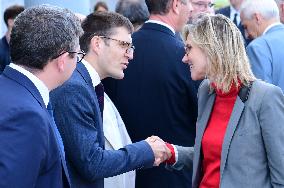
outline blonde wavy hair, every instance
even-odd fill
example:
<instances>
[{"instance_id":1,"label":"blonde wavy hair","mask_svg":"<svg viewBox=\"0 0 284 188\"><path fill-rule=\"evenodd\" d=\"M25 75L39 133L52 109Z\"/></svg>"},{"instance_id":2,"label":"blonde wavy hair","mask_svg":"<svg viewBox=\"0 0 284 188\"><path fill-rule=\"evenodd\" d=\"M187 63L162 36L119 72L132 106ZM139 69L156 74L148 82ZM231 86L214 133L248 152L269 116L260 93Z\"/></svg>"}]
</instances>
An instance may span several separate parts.
<instances>
[{"instance_id":1,"label":"blonde wavy hair","mask_svg":"<svg viewBox=\"0 0 284 188\"><path fill-rule=\"evenodd\" d=\"M216 15L202 14L191 24L185 26L183 33L184 40L186 41L187 37L190 36L191 41L203 51L207 56L208 60L207 73L207 77L211 83L213 82L217 87L217 89L221 89L225 94L229 91L233 82L239 88L239 81L244 85L249 85L250 81L256 80L251 70L248 58L245 51L244 42L241 33L232 21L224 16L219 14Z\"/></svg>"}]
</instances>

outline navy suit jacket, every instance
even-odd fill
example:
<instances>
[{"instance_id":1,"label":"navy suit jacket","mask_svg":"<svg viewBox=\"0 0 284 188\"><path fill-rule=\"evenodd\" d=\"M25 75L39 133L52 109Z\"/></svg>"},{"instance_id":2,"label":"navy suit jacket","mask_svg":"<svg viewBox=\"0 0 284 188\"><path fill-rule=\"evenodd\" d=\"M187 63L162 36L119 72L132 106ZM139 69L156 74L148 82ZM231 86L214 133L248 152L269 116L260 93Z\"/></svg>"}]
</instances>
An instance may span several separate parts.
<instances>
[{"instance_id":1,"label":"navy suit jacket","mask_svg":"<svg viewBox=\"0 0 284 188\"><path fill-rule=\"evenodd\" d=\"M284 25L277 25L272 27L263 35L257 38L250 43L247 48L247 52L253 72L257 78L261 79L267 82L275 85L280 87L284 92L284 63L283 65L284 55L283 51L284 47Z\"/></svg>"},{"instance_id":2,"label":"navy suit jacket","mask_svg":"<svg viewBox=\"0 0 284 188\"><path fill-rule=\"evenodd\" d=\"M10 64L10 48L8 43L6 39L6 36L3 36L0 41L0 74L4 71L5 67Z\"/></svg>"},{"instance_id":3,"label":"navy suit jacket","mask_svg":"<svg viewBox=\"0 0 284 188\"><path fill-rule=\"evenodd\" d=\"M216 11L216 14L221 14L229 18L230 20L230 6L226 6L226 7L220 9ZM244 43L246 47L251 41L251 39L246 38L245 34L245 30L241 22L239 23L241 24L237 25L237 26L241 32L244 40L245 40L245 43Z\"/></svg>"},{"instance_id":4,"label":"navy suit jacket","mask_svg":"<svg viewBox=\"0 0 284 188\"><path fill-rule=\"evenodd\" d=\"M181 61L185 53L183 42L170 30L164 26L153 23L145 23L137 32L133 34L133 42L135 47L134 58L129 64L128 68L125 71L125 78L116 82L111 89L107 88L109 93L121 114L130 136L134 142L151 135L156 135L168 142L188 146L193 146L195 137L195 126L197 114L197 91L198 83L192 81L191 79L189 67ZM168 171L161 165L160 167L136 172L136 188L177 187L191 187L191 171L187 169L179 172L175 171L172 172Z\"/></svg>"},{"instance_id":5,"label":"navy suit jacket","mask_svg":"<svg viewBox=\"0 0 284 188\"><path fill-rule=\"evenodd\" d=\"M152 167L154 160L154 155L149 144L143 141L128 145L118 150L104 150L104 136L101 115L95 91L93 87L91 78L87 70L83 64L79 63L71 78L60 87L51 92L51 100L54 110L55 120L61 134L64 143L66 154L67 164L69 168L72 187L79 188L104 188L103 178L114 176L134 169L141 168Z\"/></svg>"},{"instance_id":6,"label":"navy suit jacket","mask_svg":"<svg viewBox=\"0 0 284 188\"><path fill-rule=\"evenodd\" d=\"M51 127L52 120L47 111L41 95L33 83L25 76L21 73L7 66L0 78L0 89L1 87L0 102L1 105L0 112L0 187L13 187L30 188L34 187L43 188L57 188L64 187L64 184L62 176L62 169L59 151L54 134Z\"/></svg>"}]
</instances>

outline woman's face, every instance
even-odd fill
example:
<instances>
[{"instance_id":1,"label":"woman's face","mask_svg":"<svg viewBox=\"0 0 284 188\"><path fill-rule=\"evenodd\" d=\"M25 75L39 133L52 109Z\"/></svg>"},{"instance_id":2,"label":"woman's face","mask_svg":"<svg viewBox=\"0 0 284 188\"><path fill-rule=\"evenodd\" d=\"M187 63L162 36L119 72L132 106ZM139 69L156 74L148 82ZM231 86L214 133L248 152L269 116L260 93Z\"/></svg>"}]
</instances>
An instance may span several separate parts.
<instances>
[{"instance_id":1,"label":"woman's face","mask_svg":"<svg viewBox=\"0 0 284 188\"><path fill-rule=\"evenodd\" d=\"M207 70L208 60L208 59L205 53L191 41L190 36L188 36L186 41L185 44L185 48L186 52L182 60L185 63L189 65L191 73L191 76L192 80L201 80L205 78Z\"/></svg>"}]
</instances>

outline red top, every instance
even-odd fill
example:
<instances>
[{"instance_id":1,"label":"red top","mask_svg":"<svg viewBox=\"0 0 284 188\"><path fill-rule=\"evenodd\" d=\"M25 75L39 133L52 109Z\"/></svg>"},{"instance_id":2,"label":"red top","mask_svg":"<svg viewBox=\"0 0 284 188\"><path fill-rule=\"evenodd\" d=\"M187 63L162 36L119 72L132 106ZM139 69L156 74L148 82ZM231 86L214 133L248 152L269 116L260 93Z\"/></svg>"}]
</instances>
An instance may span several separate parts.
<instances>
[{"instance_id":1,"label":"red top","mask_svg":"<svg viewBox=\"0 0 284 188\"><path fill-rule=\"evenodd\" d=\"M228 123L232 112L235 101L239 91L239 89L233 85L228 93L224 94L219 90L215 89L216 93L216 97L215 101L208 124L203 136L202 141L203 162L202 160L203 177L200 184L200 188L218 188L220 183L220 168L221 154L223 141Z\"/></svg>"}]
</instances>

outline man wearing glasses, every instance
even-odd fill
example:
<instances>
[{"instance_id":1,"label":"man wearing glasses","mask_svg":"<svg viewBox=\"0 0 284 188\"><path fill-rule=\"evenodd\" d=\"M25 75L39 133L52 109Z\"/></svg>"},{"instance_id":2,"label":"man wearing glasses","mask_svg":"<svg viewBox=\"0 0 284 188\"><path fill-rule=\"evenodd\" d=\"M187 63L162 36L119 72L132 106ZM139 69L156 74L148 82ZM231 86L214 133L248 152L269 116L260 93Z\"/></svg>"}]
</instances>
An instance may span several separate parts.
<instances>
[{"instance_id":1,"label":"man wearing glasses","mask_svg":"<svg viewBox=\"0 0 284 188\"><path fill-rule=\"evenodd\" d=\"M190 0L146 0L145 2L150 13L150 19L144 23L140 29L132 35L135 48L133 60L131 60L129 66L125 72L125 78L117 81L116 85L112 89L114 96L113 100L120 112L125 123L130 136L134 142L142 139L149 135L156 135L167 141L174 143L179 143L185 146L193 146L195 137L195 132L197 112L197 93L198 83L191 80L188 68L182 61L185 52L183 43L176 33L181 31L183 27L187 22L193 7ZM161 165L158 167L141 171L137 171L136 184L136 188L177 187L191 187L191 170L187 169L177 172L170 172Z\"/></svg>"},{"instance_id":2,"label":"man wearing glasses","mask_svg":"<svg viewBox=\"0 0 284 188\"><path fill-rule=\"evenodd\" d=\"M67 169L62 141L51 115L47 109L49 101L49 92L59 86L70 77L76 66L76 53L81 54L79 44L79 37L83 32L78 19L71 11L52 6L44 5L27 9L20 14L15 20L11 35L10 44L12 63L6 67L3 73L0 77L0 86L1 90L0 97L0 149L0 187L47 188L55 188L70 187L70 181L69 174Z\"/></svg>"},{"instance_id":3,"label":"man wearing glasses","mask_svg":"<svg viewBox=\"0 0 284 188\"><path fill-rule=\"evenodd\" d=\"M209 13L214 14L214 5L213 0L191 0L192 8L192 9L188 23L192 23L193 20L198 17L200 13Z\"/></svg>"},{"instance_id":4,"label":"man wearing glasses","mask_svg":"<svg viewBox=\"0 0 284 188\"><path fill-rule=\"evenodd\" d=\"M95 13L91 14L83 21L82 26L84 33L80 40L81 48L86 52L86 56L77 66L71 78L61 87L56 90L51 94L51 98L54 109L55 119L63 140L69 168L71 176L72 187L97 188L109 187L128 188L134 188L134 172L114 178L104 186L104 178L115 176L136 169L151 167L159 164L170 157L170 152L167 148L164 142L149 138L132 144L119 114L106 94L104 98L104 91L100 80L110 77L121 80L124 76L124 70L128 67L129 60L133 58L134 47L132 43L131 35L133 31L133 27L128 19L116 13L104 12L106 13Z\"/></svg>"}]
</instances>

